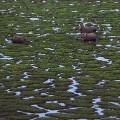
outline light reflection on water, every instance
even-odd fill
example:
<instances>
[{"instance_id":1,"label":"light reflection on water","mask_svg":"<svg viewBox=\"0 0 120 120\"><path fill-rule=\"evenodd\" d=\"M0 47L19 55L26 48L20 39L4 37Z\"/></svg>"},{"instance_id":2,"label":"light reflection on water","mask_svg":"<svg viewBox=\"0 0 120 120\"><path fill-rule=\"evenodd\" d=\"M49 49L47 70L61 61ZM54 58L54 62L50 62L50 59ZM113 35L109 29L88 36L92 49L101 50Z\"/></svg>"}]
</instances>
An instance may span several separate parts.
<instances>
[{"instance_id":1,"label":"light reflection on water","mask_svg":"<svg viewBox=\"0 0 120 120\"><path fill-rule=\"evenodd\" d=\"M100 81L95 85L102 86L108 81L106 80L102 80Z\"/></svg>"},{"instance_id":2,"label":"light reflection on water","mask_svg":"<svg viewBox=\"0 0 120 120\"><path fill-rule=\"evenodd\" d=\"M37 105L38 104L34 104L30 106L43 110L47 111L44 113L32 113L20 111L17 112L19 112L27 114L31 114L38 115L38 117L37 118L29 119L31 120L35 120L39 118L48 118L47 114L48 116L48 114L59 113L59 110L56 110L46 109Z\"/></svg>"},{"instance_id":3,"label":"light reflection on water","mask_svg":"<svg viewBox=\"0 0 120 120\"><path fill-rule=\"evenodd\" d=\"M30 64L32 68L36 69L40 68L34 65L34 64Z\"/></svg>"},{"instance_id":4,"label":"light reflection on water","mask_svg":"<svg viewBox=\"0 0 120 120\"><path fill-rule=\"evenodd\" d=\"M56 103L60 105L61 106L66 106L65 103L61 103L57 101L46 101L46 103Z\"/></svg>"},{"instance_id":5,"label":"light reflection on water","mask_svg":"<svg viewBox=\"0 0 120 120\"><path fill-rule=\"evenodd\" d=\"M21 85L23 86L17 87L18 88L26 88L26 85Z\"/></svg>"},{"instance_id":6,"label":"light reflection on water","mask_svg":"<svg viewBox=\"0 0 120 120\"><path fill-rule=\"evenodd\" d=\"M41 96L54 96L56 95L52 95L48 93L50 92L48 92L41 93Z\"/></svg>"},{"instance_id":7,"label":"light reflection on water","mask_svg":"<svg viewBox=\"0 0 120 120\"><path fill-rule=\"evenodd\" d=\"M49 71L50 69L51 68L46 68L45 71Z\"/></svg>"},{"instance_id":8,"label":"light reflection on water","mask_svg":"<svg viewBox=\"0 0 120 120\"><path fill-rule=\"evenodd\" d=\"M70 32L72 33L65 33L68 35L72 35L77 36L81 34L82 33L74 33Z\"/></svg>"},{"instance_id":9,"label":"light reflection on water","mask_svg":"<svg viewBox=\"0 0 120 120\"><path fill-rule=\"evenodd\" d=\"M23 113L29 115L35 114L33 115L38 115L38 117L37 117L29 120L35 120L39 118L49 118L47 115L49 114L60 113L59 110L56 110L46 109L37 105L38 104L34 104L30 106L37 108L41 110L45 110L47 112L41 113L34 113L26 112L18 110L16 111L19 112ZM58 103L58 101L48 101L48 103L57 103L62 106L66 106L65 105L64 103ZM75 110L81 107L70 107L69 109L71 110ZM63 110L67 110L67 109L63 109ZM61 113L64 114L66 113Z\"/></svg>"},{"instance_id":10,"label":"light reflection on water","mask_svg":"<svg viewBox=\"0 0 120 120\"><path fill-rule=\"evenodd\" d=\"M44 82L42 82L47 84L49 83L52 83L54 79L48 79Z\"/></svg>"},{"instance_id":11,"label":"light reflection on water","mask_svg":"<svg viewBox=\"0 0 120 120\"><path fill-rule=\"evenodd\" d=\"M68 92L70 92L74 93L74 94L79 96L83 96L82 93L76 92L78 88L79 84L80 85L74 77L72 77L67 79L71 81L71 85L67 86L69 87ZM47 109L40 107L37 105L32 105L32 106L40 109L44 109L48 112L42 113L34 113L35 115L39 115L40 119L42 117L46 117L47 114L55 113L59 113L59 111L57 110L53 110ZM93 99L93 108L95 108L97 113L100 115L104 115L103 110L103 109L99 107L98 103L101 102L101 98L98 97L98 98ZM111 24L101 24L106 27L107 30L102 33L105 35L111 32L112 29ZM94 59L99 60L109 63L107 64L112 64L112 61L109 59L104 58L106 57L97 57ZM14 59L12 57L4 55L5 54L0 53L0 56L3 56L0 59L10 60ZM105 84L106 82L106 80L101 80L95 85L101 86ZM46 101L46 103L57 103L62 106L66 106L65 105L64 103L60 103L57 101ZM50 33L46 33L44 34L34 34L38 37L42 37L46 36L51 35ZM29 78L30 75L26 72L24 72L23 75L24 76L22 80ZM54 79L49 79L42 83L46 84L53 83ZM41 20L39 17L34 18L33 16L33 18L29 18L30 21L34 21ZM80 35L80 33L73 33L68 31L66 34L69 35ZM53 30L57 32L62 28L56 27L52 27L52 31ZM78 71L82 70L81 69L74 65L72 65L72 68ZM49 95L49 93L41 93L42 96L55 96L53 95ZM83 21L81 22L87 23L84 18L80 18L79 22ZM114 105L120 106L120 104L116 102L109 102ZM109 10L112 12L119 12L120 10L118 9L112 9L114 10ZM22 98L24 99L30 99L34 98L34 96L31 96L27 97ZM111 38L116 38L116 36L108 36L112 42L113 39ZM29 64L35 69L39 68L33 64ZM48 22L49 21L53 23L55 23L55 21L53 20L42 20ZM15 12L15 11L10 8L8 13L10 13ZM25 14L26 13L20 13L21 17L26 17ZM107 47L116 47L109 44L108 44L104 46ZM17 96L21 95L21 92L17 91L18 92L15 92ZM18 111L26 114L34 114L28 112ZM7 10L5 8L4 10L0 10L2 13L7 12ZM53 51L55 49L49 48L45 48L44 49ZM108 12L108 11L104 10L98 11L102 13ZM22 63L22 60L20 60L15 63L18 64ZM47 54L39 53L40 56L44 56ZM59 79L63 73L58 73ZM64 67L66 66L61 65L57 66L60 68ZM9 89L5 90L8 92L14 92ZM6 39L5 41L8 43L12 43L10 41ZM49 71L50 69L51 68L46 68L45 71ZM9 24L11 25L7 25L10 27L14 26L13 24ZM16 34L29 34L27 33L20 33L20 32ZM112 116L109 118L115 118L116 120L116 116ZM73 10L75 11L70 11L76 13L79 11ZM34 91L39 91L42 89L36 89ZM16 29L17 30L18 30L20 26L18 25ZM25 88L25 86L20 86L22 87L17 87L20 88ZM70 6L74 6L73 2L72 4L71 2ZM78 109L74 107L72 108L68 108L71 109ZM48 0L44 0L42 2L44 3ZM97 46L102 46L101 44L97 44ZM71 100L75 100L75 98L70 98ZM100 1L96 1L96 3L100 3ZM52 84L53 87L55 87L55 84ZM6 64L6 66L10 65L11 64ZM10 76L5 77L8 79ZM17 0L15 0L13 1L17 2ZM79 64L83 64L85 63L81 63ZM114 3L119 3L117 2L116 2ZM68 19L67 19L65 20L70 20ZM39 29L38 29L36 30L41 30ZM0 47L5 47L3 46L2 46ZM73 57L71 56L70 56L71 58ZM87 74L86 77L88 77ZM115 81L120 81L118 80L117 80ZM1 86L3 85L1 84L0 84ZM120 98L120 96L117 97ZM35 120L33 119L32 119L30 120ZM5 2L4 0L3 2ZM106 3L105 1L104 3ZM96 6L95 4L94 6Z\"/></svg>"},{"instance_id":12,"label":"light reflection on water","mask_svg":"<svg viewBox=\"0 0 120 120\"><path fill-rule=\"evenodd\" d=\"M72 78L67 78L71 81L71 85L69 85L69 90L68 88L67 92L71 92L75 94L75 95L82 96L86 96L84 95L83 94L79 92L79 93L75 91L79 88L76 86L79 86L79 84L75 79L75 77L70 77Z\"/></svg>"},{"instance_id":13,"label":"light reflection on water","mask_svg":"<svg viewBox=\"0 0 120 120\"><path fill-rule=\"evenodd\" d=\"M8 43L12 43L12 41L8 39L5 39L5 42Z\"/></svg>"},{"instance_id":14,"label":"light reflection on water","mask_svg":"<svg viewBox=\"0 0 120 120\"><path fill-rule=\"evenodd\" d=\"M22 93L18 91L14 93L16 93L16 96L18 96Z\"/></svg>"},{"instance_id":15,"label":"light reflection on water","mask_svg":"<svg viewBox=\"0 0 120 120\"><path fill-rule=\"evenodd\" d=\"M36 98L33 96L26 96L22 99L26 100Z\"/></svg>"},{"instance_id":16,"label":"light reflection on water","mask_svg":"<svg viewBox=\"0 0 120 120\"><path fill-rule=\"evenodd\" d=\"M120 103L116 102L109 102L112 104L118 106L120 106Z\"/></svg>"},{"instance_id":17,"label":"light reflection on water","mask_svg":"<svg viewBox=\"0 0 120 120\"><path fill-rule=\"evenodd\" d=\"M29 72L24 72L23 74L23 78L20 79L20 81L24 81L26 79L30 77L28 76L32 76L27 73Z\"/></svg>"},{"instance_id":18,"label":"light reflection on water","mask_svg":"<svg viewBox=\"0 0 120 120\"><path fill-rule=\"evenodd\" d=\"M53 30L57 32L60 32L58 31L62 28L56 27L52 27Z\"/></svg>"},{"instance_id":19,"label":"light reflection on water","mask_svg":"<svg viewBox=\"0 0 120 120\"><path fill-rule=\"evenodd\" d=\"M110 12L119 12L120 10L118 9L112 9L110 10L100 10L99 13L104 13L109 11Z\"/></svg>"},{"instance_id":20,"label":"light reflection on water","mask_svg":"<svg viewBox=\"0 0 120 120\"><path fill-rule=\"evenodd\" d=\"M116 120L120 120L120 118L119 118L116 116L112 116L108 117L108 120L110 118L111 119Z\"/></svg>"},{"instance_id":21,"label":"light reflection on water","mask_svg":"<svg viewBox=\"0 0 120 120\"><path fill-rule=\"evenodd\" d=\"M109 59L107 59L103 57L97 57L94 59L107 62L108 64L112 64L112 61Z\"/></svg>"},{"instance_id":22,"label":"light reflection on water","mask_svg":"<svg viewBox=\"0 0 120 120\"><path fill-rule=\"evenodd\" d=\"M40 18L28 18L32 21L36 21L41 19ZM40 15L40 17L41 17L41 16Z\"/></svg>"},{"instance_id":23,"label":"light reflection on water","mask_svg":"<svg viewBox=\"0 0 120 120\"><path fill-rule=\"evenodd\" d=\"M93 103L92 109L93 107L99 115L104 115L103 111L105 110L101 108L100 107L98 104L100 101L101 103L101 97L100 97L93 99L93 100L92 104Z\"/></svg>"},{"instance_id":24,"label":"light reflection on water","mask_svg":"<svg viewBox=\"0 0 120 120\"><path fill-rule=\"evenodd\" d=\"M10 89L6 89L5 91L9 93L15 93L16 96L20 96L21 94L21 92L19 91L14 92L14 91Z\"/></svg>"},{"instance_id":25,"label":"light reflection on water","mask_svg":"<svg viewBox=\"0 0 120 120\"><path fill-rule=\"evenodd\" d=\"M50 87L55 88L56 87L54 83L52 82L55 80L50 78L43 82L45 84L51 84L48 86L52 86ZM41 93L41 95L53 96L55 95L51 95L48 93Z\"/></svg>"},{"instance_id":26,"label":"light reflection on water","mask_svg":"<svg viewBox=\"0 0 120 120\"><path fill-rule=\"evenodd\" d=\"M7 56L2 53L0 53L1 58L0 59L8 60L12 60L13 58L9 56Z\"/></svg>"},{"instance_id":27,"label":"light reflection on water","mask_svg":"<svg viewBox=\"0 0 120 120\"><path fill-rule=\"evenodd\" d=\"M81 71L83 69L79 68L77 67L79 66L72 65L72 68L76 70L77 71Z\"/></svg>"},{"instance_id":28,"label":"light reflection on water","mask_svg":"<svg viewBox=\"0 0 120 120\"><path fill-rule=\"evenodd\" d=\"M23 62L24 61L20 60L15 63L18 64L19 64Z\"/></svg>"},{"instance_id":29,"label":"light reflection on water","mask_svg":"<svg viewBox=\"0 0 120 120\"><path fill-rule=\"evenodd\" d=\"M36 37L43 37L51 35L50 33L44 33L46 34L40 34L42 35L38 34L40 35Z\"/></svg>"},{"instance_id":30,"label":"light reflection on water","mask_svg":"<svg viewBox=\"0 0 120 120\"><path fill-rule=\"evenodd\" d=\"M53 51L55 49L51 48L45 48L43 49Z\"/></svg>"}]
</instances>

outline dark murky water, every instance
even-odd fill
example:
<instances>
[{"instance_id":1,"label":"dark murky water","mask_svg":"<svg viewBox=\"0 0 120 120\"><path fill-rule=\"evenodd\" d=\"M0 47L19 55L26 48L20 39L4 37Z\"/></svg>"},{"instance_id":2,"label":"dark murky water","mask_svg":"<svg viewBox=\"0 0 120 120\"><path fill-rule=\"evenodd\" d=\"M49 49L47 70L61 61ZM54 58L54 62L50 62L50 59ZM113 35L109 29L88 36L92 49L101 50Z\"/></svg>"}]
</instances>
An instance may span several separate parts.
<instances>
[{"instance_id":1,"label":"dark murky water","mask_svg":"<svg viewBox=\"0 0 120 120\"><path fill-rule=\"evenodd\" d=\"M1 28L2 39L0 47L1 49L0 54L1 68L0 72L1 76L0 84L1 96L1 111L0 116L4 119L14 118L13 113L21 113L21 120L23 115L34 115L25 119L36 120L40 118L67 119L118 119L120 118L118 109L120 108L119 84L120 80L119 69L119 58L120 44L119 40L120 36L118 32L120 28L115 24L119 24L119 1L108 2L108 1L83 2L73 1L63 1L57 0L52 2L45 0L36 3L36 1L22 2L15 0L10 3L5 0L2 0L1 3L4 7L1 6L0 11L2 16L1 20L2 20L1 26L5 26L5 30ZM83 42L79 37L80 33L75 33L72 28L81 21L85 24L91 24L98 28L97 34L100 39L95 45ZM31 42L28 46L24 45L12 44L8 34L15 33L19 35L23 35L30 38ZM14 104L6 98L10 97L19 101L20 106L16 103ZM77 111L87 109L88 114L77 112ZM8 110L14 110L9 113L6 112L6 105ZM24 108L24 104L26 104L31 109ZM3 113L9 116L8 117L4 117ZM88 7L85 11L84 7ZM11 109L12 103L14 107ZM28 104L23 103L27 101ZM8 101L5 104L4 101Z\"/></svg>"}]
</instances>

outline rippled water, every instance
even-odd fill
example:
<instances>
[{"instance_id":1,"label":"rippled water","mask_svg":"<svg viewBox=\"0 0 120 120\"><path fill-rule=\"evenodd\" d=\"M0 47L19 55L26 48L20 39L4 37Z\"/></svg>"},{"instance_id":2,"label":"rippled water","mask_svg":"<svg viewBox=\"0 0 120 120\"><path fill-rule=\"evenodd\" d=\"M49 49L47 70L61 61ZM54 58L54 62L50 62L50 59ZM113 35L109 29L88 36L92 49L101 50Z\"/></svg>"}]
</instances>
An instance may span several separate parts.
<instances>
[{"instance_id":1,"label":"rippled water","mask_svg":"<svg viewBox=\"0 0 120 120\"><path fill-rule=\"evenodd\" d=\"M94 59L99 60L107 62L108 64L112 64L112 61L103 57L98 57Z\"/></svg>"},{"instance_id":2,"label":"rippled water","mask_svg":"<svg viewBox=\"0 0 120 120\"><path fill-rule=\"evenodd\" d=\"M99 97L94 99L93 100L93 107L91 108L95 108L96 111L94 112L96 112L100 115L104 115L103 111L105 110L101 108L100 108L98 104L97 103L101 102L101 98Z\"/></svg>"},{"instance_id":3,"label":"rippled water","mask_svg":"<svg viewBox=\"0 0 120 120\"><path fill-rule=\"evenodd\" d=\"M74 93L74 94L79 96L83 96L82 93L79 93L75 91L79 88L77 86L80 84L76 82L78 81L75 80L75 77L70 77L72 78L68 78L72 83L73 84L69 85L69 89L66 91L70 92Z\"/></svg>"},{"instance_id":4,"label":"rippled water","mask_svg":"<svg viewBox=\"0 0 120 120\"><path fill-rule=\"evenodd\" d=\"M88 2L82 1L81 2L75 1L65 1L55 0L51 5L51 1L43 0L41 2L35 1L22 1L14 0L13 4L8 3L8 5L5 0L2 0L1 3L6 3L5 8L0 7L1 16L1 24L3 27L2 34L1 43L0 47L1 49L0 55L1 65L1 77L0 84L2 103L3 110L0 114L1 117L2 115L7 108L9 112L9 105L11 110L12 108L10 101L3 103L13 97L23 108L19 107L17 102L12 106L18 106L15 109L17 113L21 113L27 115L36 115L32 118L31 116L30 120L36 120L41 118L70 119L77 119L81 120L94 119L107 119L111 118L115 119L119 119L119 113L117 109L120 105L119 101L120 97L118 93L119 85L119 52L120 44L119 40L120 36L118 34L119 18L118 14L120 10L118 7L119 1L112 1L111 7L109 6L109 2L103 1ZM95 45L83 42L80 37L81 33L76 33L73 28L81 22L84 24L90 24L98 29L96 34L100 37L100 41ZM9 37L12 32L30 38L31 43L27 46L23 45L13 45ZM78 114L79 109L86 111L89 108L87 116L85 113L81 114L81 110ZM30 111L24 108L23 104L30 107ZM39 110L45 110L45 112L39 112ZM109 108L111 104L114 108ZM114 110L113 113L108 110ZM36 108L35 113L33 108ZM83 5L87 6L85 9ZM110 8L107 8L108 5Z\"/></svg>"},{"instance_id":5,"label":"rippled water","mask_svg":"<svg viewBox=\"0 0 120 120\"><path fill-rule=\"evenodd\" d=\"M1 55L0 59L8 60L12 60L13 58L9 56L7 56L2 53L0 53L0 57Z\"/></svg>"}]
</instances>

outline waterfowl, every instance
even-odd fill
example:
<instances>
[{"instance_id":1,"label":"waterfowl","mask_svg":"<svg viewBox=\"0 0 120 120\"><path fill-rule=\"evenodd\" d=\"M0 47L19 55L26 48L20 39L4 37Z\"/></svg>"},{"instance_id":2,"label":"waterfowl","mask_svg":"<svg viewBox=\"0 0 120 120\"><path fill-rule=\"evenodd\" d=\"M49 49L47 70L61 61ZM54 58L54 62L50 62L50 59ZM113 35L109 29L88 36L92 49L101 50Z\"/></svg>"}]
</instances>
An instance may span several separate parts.
<instances>
[{"instance_id":1,"label":"waterfowl","mask_svg":"<svg viewBox=\"0 0 120 120\"><path fill-rule=\"evenodd\" d=\"M95 33L96 32L96 28L95 27L87 26L82 25L84 24L79 24L79 26L75 28L76 33L77 32L86 33Z\"/></svg>"},{"instance_id":2,"label":"waterfowl","mask_svg":"<svg viewBox=\"0 0 120 120\"><path fill-rule=\"evenodd\" d=\"M12 43L28 43L29 41L23 36L13 35L9 35L12 37L11 41L12 39Z\"/></svg>"},{"instance_id":3,"label":"waterfowl","mask_svg":"<svg viewBox=\"0 0 120 120\"><path fill-rule=\"evenodd\" d=\"M82 33L81 36L81 38L83 38L85 42L89 42L90 41L95 42L97 39L97 35L94 33Z\"/></svg>"}]
</instances>

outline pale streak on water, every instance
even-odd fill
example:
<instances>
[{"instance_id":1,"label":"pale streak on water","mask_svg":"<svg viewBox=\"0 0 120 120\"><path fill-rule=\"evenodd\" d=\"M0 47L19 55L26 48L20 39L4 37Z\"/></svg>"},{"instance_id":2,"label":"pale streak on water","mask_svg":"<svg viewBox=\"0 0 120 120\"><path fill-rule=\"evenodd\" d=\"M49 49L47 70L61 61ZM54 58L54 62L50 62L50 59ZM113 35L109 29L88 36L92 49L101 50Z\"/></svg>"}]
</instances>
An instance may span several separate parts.
<instances>
[{"instance_id":1,"label":"pale streak on water","mask_svg":"<svg viewBox=\"0 0 120 120\"><path fill-rule=\"evenodd\" d=\"M98 104L97 103L101 102L101 97L100 97L93 99L93 100L92 104L93 103L92 109L93 107L96 111L94 112L97 112L99 116L100 115L104 115L103 110L105 109L100 108Z\"/></svg>"}]
</instances>

